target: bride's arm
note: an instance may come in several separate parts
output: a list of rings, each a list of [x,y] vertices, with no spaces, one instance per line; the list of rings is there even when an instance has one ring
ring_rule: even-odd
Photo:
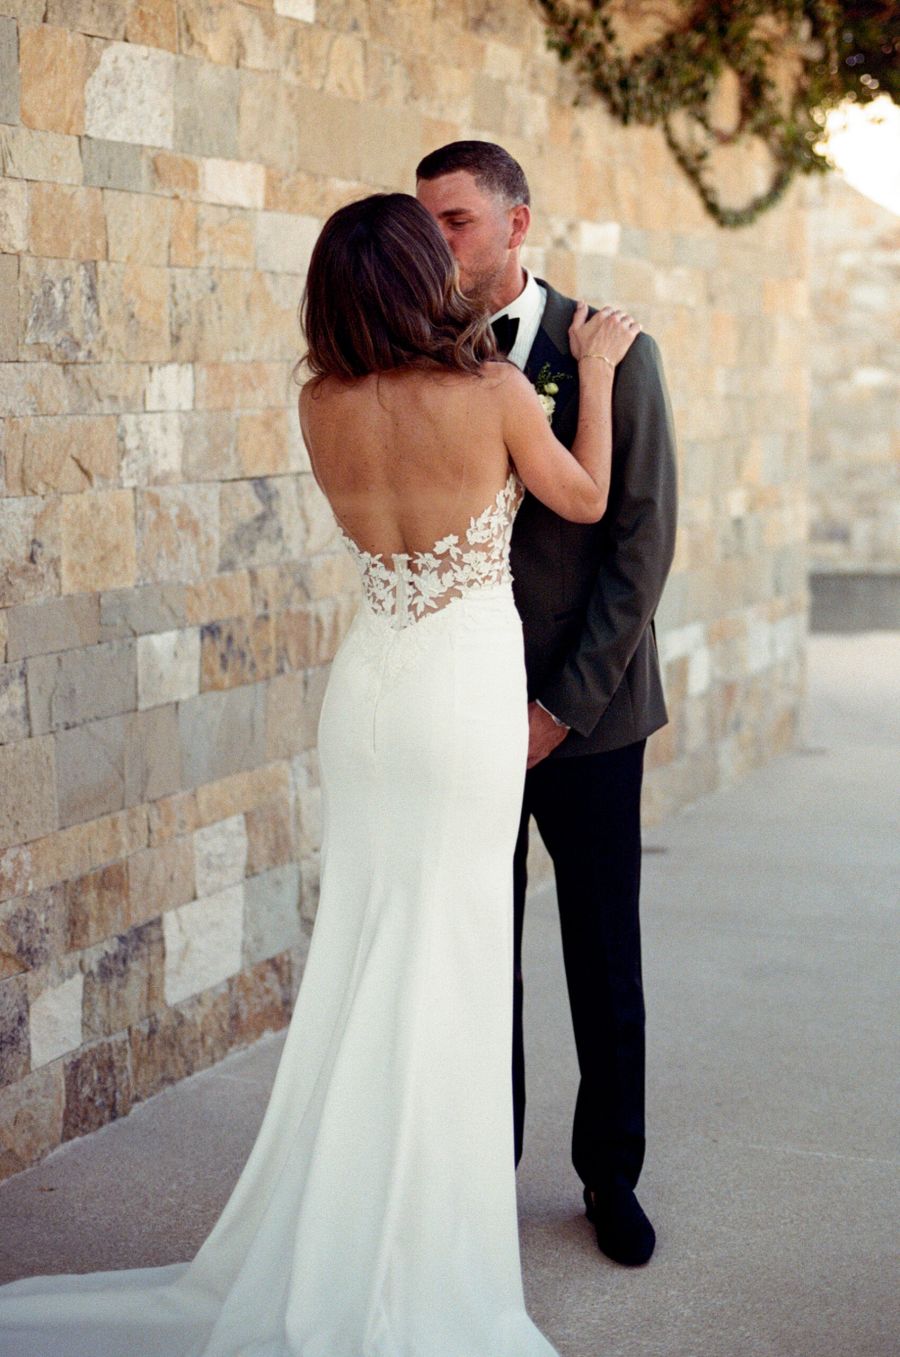
[[[520,373],[510,373],[503,385],[504,436],[511,458],[525,487],[549,508],[567,520],[580,523],[596,523],[605,513],[610,480],[612,437],[612,390],[614,370],[641,328],[630,316],[606,307],[587,320],[587,303],[578,303],[569,332],[570,349],[579,366],[579,424],[571,452],[554,437],[544,411],[529,381]]]

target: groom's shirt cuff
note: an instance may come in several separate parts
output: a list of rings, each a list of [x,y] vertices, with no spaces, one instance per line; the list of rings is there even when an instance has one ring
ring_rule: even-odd
[[[538,705],[553,721],[555,725],[568,731],[572,728],[567,723],[558,717],[543,704],[539,699],[535,699]]]

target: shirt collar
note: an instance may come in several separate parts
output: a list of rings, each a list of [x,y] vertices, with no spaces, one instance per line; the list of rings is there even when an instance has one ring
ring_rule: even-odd
[[[544,300],[541,290],[533,275],[526,268],[525,273],[526,281],[522,292],[510,303],[494,313],[488,319],[492,323],[502,316],[508,316],[512,319],[518,319],[521,325],[525,325],[536,317],[540,319],[543,310]]]

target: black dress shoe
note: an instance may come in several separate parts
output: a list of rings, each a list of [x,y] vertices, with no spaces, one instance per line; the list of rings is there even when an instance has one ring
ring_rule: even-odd
[[[632,1188],[623,1180],[617,1179],[602,1193],[585,1187],[584,1198],[587,1218],[595,1227],[598,1246],[610,1259],[627,1266],[639,1266],[649,1261],[655,1246],[655,1231],[639,1203]]]

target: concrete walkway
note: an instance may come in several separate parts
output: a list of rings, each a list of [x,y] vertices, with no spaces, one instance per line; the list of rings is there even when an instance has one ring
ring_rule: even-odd
[[[532,1313],[564,1357],[889,1357],[900,1351],[900,1274],[896,1262],[897,1168],[889,1090],[896,1018],[894,920],[900,859],[894,821],[900,800],[899,634],[873,633],[812,638],[806,748],[780,759],[648,835],[644,901],[645,965],[649,1015],[649,1152],[640,1195],[658,1229],[659,1247],[649,1267],[631,1272],[606,1261],[596,1250],[566,1155],[576,1079],[552,897],[546,890],[530,901],[528,931],[529,1127],[520,1185],[526,1287]],[[0,1188],[0,1276],[167,1262],[191,1256],[218,1214],[255,1134],[282,1041],[276,1036],[140,1106],[128,1118],[61,1150]]]

